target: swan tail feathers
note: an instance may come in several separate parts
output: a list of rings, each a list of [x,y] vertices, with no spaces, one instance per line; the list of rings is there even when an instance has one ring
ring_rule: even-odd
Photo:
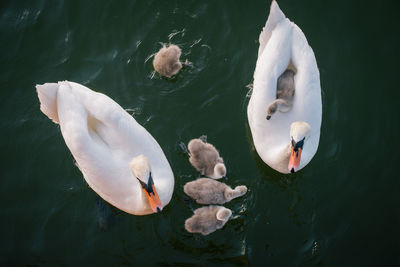
[[[59,123],[58,113],[57,106],[57,94],[59,86],[57,83],[46,83],[42,85],[36,85],[36,89],[40,103],[40,110],[50,119],[55,123]]]
[[[279,7],[279,6],[275,0],[273,0],[271,4],[270,11],[266,24],[260,34],[259,39],[260,46],[259,47],[258,54],[258,58],[261,55],[271,36],[273,30],[279,22],[280,22],[286,18],[286,17]]]

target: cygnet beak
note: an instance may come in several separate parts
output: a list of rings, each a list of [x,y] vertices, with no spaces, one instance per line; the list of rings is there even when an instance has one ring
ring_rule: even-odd
[[[272,115],[267,115],[266,118],[268,120],[270,120],[271,116]]]

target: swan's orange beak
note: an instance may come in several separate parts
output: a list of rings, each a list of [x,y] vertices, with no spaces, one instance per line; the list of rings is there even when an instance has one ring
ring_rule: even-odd
[[[151,192],[148,192],[146,189],[142,188],[148,199],[152,210],[156,213],[161,212],[162,208],[162,204],[160,200],[157,192],[153,183]]]
[[[302,150],[302,148],[297,148],[297,152],[295,149],[296,148],[292,146],[290,156],[288,167],[289,171],[292,173],[296,172],[298,170],[300,162]]]
[[[155,187],[154,184],[151,174],[151,172],[148,183],[149,184],[146,184],[139,179],[137,180],[140,182],[143,191],[149,201],[150,206],[154,213],[162,212],[161,211],[163,207],[162,204]]]

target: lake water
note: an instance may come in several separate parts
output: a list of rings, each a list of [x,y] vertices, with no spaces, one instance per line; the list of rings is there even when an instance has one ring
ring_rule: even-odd
[[[251,82],[258,51],[258,36],[268,16],[270,1],[105,1],[4,1],[0,3],[1,170],[0,191],[1,236],[0,264],[6,266],[250,266],[388,266],[400,264],[400,245],[399,178],[395,171],[399,160],[398,77],[399,41],[398,18],[399,4],[395,1],[303,1],[283,0],[278,2],[284,13],[302,29],[315,53],[320,71],[323,107],[323,118],[319,149],[313,160],[301,171],[292,175],[279,174],[266,165],[255,152],[247,120],[248,86]],[[136,120],[152,134],[164,150],[175,174],[175,189],[171,202],[159,215],[133,216],[109,206],[88,187],[64,142],[59,128],[40,112],[34,85],[68,79],[81,83],[114,99],[125,109],[130,109]],[[218,148],[227,166],[230,186],[245,184],[249,189],[247,194],[224,205],[233,211],[234,217],[220,230],[205,237],[188,233],[184,228],[184,221],[193,214],[183,191],[183,184],[200,176],[191,166],[180,144],[203,135]],[[193,67],[185,67],[174,79],[164,79],[152,74],[152,56],[164,42],[181,45],[183,58],[193,63]]]

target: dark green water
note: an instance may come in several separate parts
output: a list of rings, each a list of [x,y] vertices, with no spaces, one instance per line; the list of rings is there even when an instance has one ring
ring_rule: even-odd
[[[258,48],[258,35],[268,16],[270,1],[68,1],[4,1],[0,1],[0,48],[1,144],[0,265],[61,266],[153,266],[248,266],[388,266],[400,264],[399,195],[400,184],[397,171],[399,159],[398,78],[399,41],[398,18],[399,4],[394,1],[279,1],[281,8],[304,32],[315,53],[321,74],[323,117],[319,150],[308,166],[295,175],[281,175],[264,164],[254,150],[246,116],[248,84],[252,82]],[[40,112],[34,85],[38,83],[54,82],[59,80],[75,81],[108,95],[125,108],[134,110],[134,116],[157,140],[163,149],[175,174],[175,191],[170,204],[158,215],[134,216],[121,212],[104,203],[86,184],[62,138],[59,128]],[[184,221],[193,214],[182,190],[185,183],[198,177],[198,173],[191,167],[179,144],[204,134],[220,151],[227,165],[230,185],[246,184],[249,189],[247,195],[224,205],[233,210],[235,218],[227,223],[224,228],[206,237],[189,234],[183,227]],[[159,49],[161,42],[181,45],[183,58],[193,62],[193,67],[186,67],[176,78],[169,80],[152,75],[151,55]]]

